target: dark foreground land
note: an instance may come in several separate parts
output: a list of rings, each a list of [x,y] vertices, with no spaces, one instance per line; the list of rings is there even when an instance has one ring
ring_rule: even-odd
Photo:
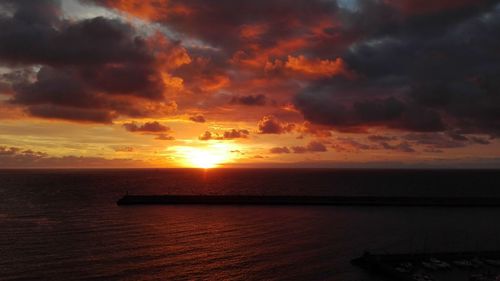
[[[379,255],[366,253],[362,256],[351,261],[354,265],[359,266],[369,271],[380,274],[389,280],[402,281],[418,280],[427,281],[496,281],[500,280],[500,252],[496,251],[488,252],[436,253],[404,254],[385,254]]]
[[[151,205],[162,204],[166,205],[187,204],[210,205],[322,205],[345,206],[413,206],[446,207],[500,207],[500,198],[472,197],[385,197],[363,196],[267,196],[217,195],[149,195],[126,195],[117,201],[117,205]]]

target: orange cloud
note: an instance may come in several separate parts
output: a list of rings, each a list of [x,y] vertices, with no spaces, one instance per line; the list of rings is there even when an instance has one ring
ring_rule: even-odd
[[[103,2],[107,3],[106,4],[131,15],[141,18],[155,21],[163,19],[174,16],[184,16],[191,15],[194,11],[188,7],[182,4],[174,3],[169,0],[139,1],[135,0],[107,0]]]
[[[252,25],[242,25],[240,29],[240,36],[242,39],[249,40],[257,39],[267,31],[268,27],[267,25],[263,24],[254,24]]]
[[[284,67],[285,67],[296,72],[299,72],[311,77],[318,78],[326,78],[341,75],[349,78],[353,78],[354,74],[348,69],[343,59],[339,58],[332,60],[324,59],[326,60],[316,59],[309,59],[301,55],[297,57],[292,56],[288,56],[288,60],[284,63]]]
[[[213,92],[222,88],[230,84],[230,80],[228,76],[224,75],[216,75],[208,77],[202,78],[200,82],[201,82],[200,89],[205,92]]]
[[[157,64],[165,70],[169,70],[177,68],[185,64],[189,64],[192,61],[186,49],[179,44],[171,41],[164,35],[158,32],[152,36],[148,38],[147,42],[150,48],[154,53]]]

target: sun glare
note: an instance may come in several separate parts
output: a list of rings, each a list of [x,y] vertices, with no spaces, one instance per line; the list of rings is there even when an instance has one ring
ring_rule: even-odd
[[[227,163],[232,161],[234,157],[233,153],[231,153],[231,147],[223,144],[216,144],[211,146],[205,147],[176,147],[176,151],[182,159],[181,161],[184,166],[200,168],[206,169],[211,168],[215,168],[222,164]]]
[[[210,151],[196,150],[191,151],[188,156],[191,164],[196,167],[201,168],[213,168],[224,161],[224,156],[215,154]]]

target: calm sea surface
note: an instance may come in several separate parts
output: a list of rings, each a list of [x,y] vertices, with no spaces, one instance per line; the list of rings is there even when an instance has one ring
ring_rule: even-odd
[[[500,171],[373,171],[351,170],[214,170],[164,169],[166,170],[0,171],[0,280],[347,280],[380,280],[349,264],[350,259],[360,255],[366,250],[385,252],[468,250],[500,250],[500,208],[347,207],[221,206],[151,206],[119,207],[114,203],[127,191],[132,194],[215,194],[319,195],[442,196],[500,196]]]

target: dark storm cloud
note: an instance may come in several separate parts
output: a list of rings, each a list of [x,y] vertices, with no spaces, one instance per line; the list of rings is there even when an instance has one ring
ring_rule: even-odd
[[[356,131],[365,127],[382,126],[404,130],[415,131],[439,131],[444,130],[445,126],[440,116],[436,111],[404,102],[394,97],[382,98],[368,98],[360,97],[361,101],[355,101],[350,104],[337,100],[336,96],[342,96],[342,93],[335,93],[335,90],[307,90],[297,96],[295,100],[295,106],[303,113],[305,118],[314,123],[324,125],[328,125],[338,130],[351,131]]]
[[[281,42],[293,39],[309,40],[306,49],[291,51],[312,56],[316,55],[333,58],[344,54],[349,47],[367,41],[402,35],[416,36],[439,35],[451,26],[492,9],[497,0],[445,0],[431,1],[409,0],[396,1],[360,0],[350,3],[351,8],[346,9],[341,1],[288,1],[278,0],[241,2],[226,0],[219,1],[215,4],[200,0],[182,1],[124,0],[83,0],[122,11],[147,20],[162,23],[181,34],[199,39],[223,50],[226,56],[231,56],[239,50],[248,55],[270,47],[277,47]],[[285,56],[293,54],[285,52]],[[391,62],[397,64],[397,59]]]
[[[370,36],[355,43],[343,55],[349,67],[359,75],[359,80],[352,82],[341,81],[337,78],[314,83],[297,95],[294,102],[306,119],[314,123],[331,126],[335,129],[352,131],[375,126],[418,132],[440,132],[451,129],[460,130],[466,134],[489,134],[497,137],[500,133],[500,98],[498,76],[500,72],[500,56],[497,50],[500,45],[500,38],[497,33],[500,28],[500,8],[493,6],[494,1],[473,1],[458,5],[445,1],[438,1],[440,5],[423,9],[419,12],[401,15],[404,19],[398,20],[392,29],[379,25],[379,30],[371,32]]]
[[[13,93],[9,102],[18,105],[25,106],[28,112],[40,117],[64,119],[75,121],[83,121],[108,123],[121,114],[133,117],[144,117],[154,113],[153,109],[142,107],[143,99],[135,93],[141,93],[140,86],[126,98],[113,91],[105,91],[115,87],[112,80],[118,78],[109,79],[108,83],[95,81],[90,77],[82,77],[82,68],[74,67],[65,67],[59,68],[44,66],[38,72],[34,81],[26,77],[22,80],[18,78],[10,80]],[[130,78],[128,82],[121,83],[125,93],[125,88],[134,89],[141,79],[142,74],[136,76],[138,80]],[[167,103],[163,104],[157,103],[165,110],[175,110],[175,105]],[[63,111],[73,115],[82,113],[81,117],[75,116],[66,119],[64,114],[56,114]],[[48,108],[56,109],[52,117],[49,110],[43,114],[38,113]],[[134,100],[129,97],[135,97],[142,100]],[[95,118],[101,115],[101,119]],[[98,86],[101,82],[103,87]],[[106,67],[100,69],[105,71]],[[95,114],[102,111],[102,114]]]
[[[197,38],[223,49],[231,54],[247,43],[256,41],[265,46],[273,45],[275,41],[305,32],[299,27],[315,24],[339,10],[335,1],[285,1],[281,0],[261,1],[248,1],[242,2],[227,0],[222,0],[215,3],[198,0],[186,1],[170,1],[160,2],[147,0],[143,1],[129,1],[127,6],[123,1],[113,0],[98,1],[86,0],[86,2],[93,2],[97,4],[118,9],[132,14],[136,16],[165,24],[178,32]]]
[[[142,38],[135,35],[134,29],[129,25],[118,20],[99,17],[72,22],[61,19],[62,14],[59,1],[19,1],[0,1],[0,7],[9,7],[14,10],[11,17],[0,17],[0,27],[3,31],[0,35],[0,59],[2,63],[19,64],[73,65],[92,65],[106,63],[120,63],[126,61],[142,62],[151,60]]]
[[[265,95],[259,94],[261,95],[255,95],[241,96],[233,97],[230,102],[232,104],[237,104],[251,106],[261,106],[266,105],[267,101],[267,99]]]
[[[37,105],[29,106],[27,110],[31,115],[42,118],[54,119],[58,119],[81,122],[108,123],[112,123],[112,120],[117,117],[114,113],[106,110],[73,108],[62,106],[55,105],[51,104],[43,104],[41,105]]]
[[[108,123],[121,114],[130,116],[143,115],[133,113],[141,110],[142,102],[162,100],[165,88],[153,50],[146,39],[139,36],[132,26],[119,20],[99,17],[77,21],[70,21],[63,19],[60,7],[60,1],[42,1],[1,1],[0,6],[11,12],[0,16],[0,65],[29,69],[36,65],[42,65],[34,79],[4,76],[2,83],[9,83],[14,92],[10,102],[22,106],[26,106],[27,112],[39,117],[65,119],[73,121],[100,122]],[[179,48],[174,42],[154,47],[161,48],[162,52],[169,53]],[[124,97],[136,97],[143,100],[127,101]]]

